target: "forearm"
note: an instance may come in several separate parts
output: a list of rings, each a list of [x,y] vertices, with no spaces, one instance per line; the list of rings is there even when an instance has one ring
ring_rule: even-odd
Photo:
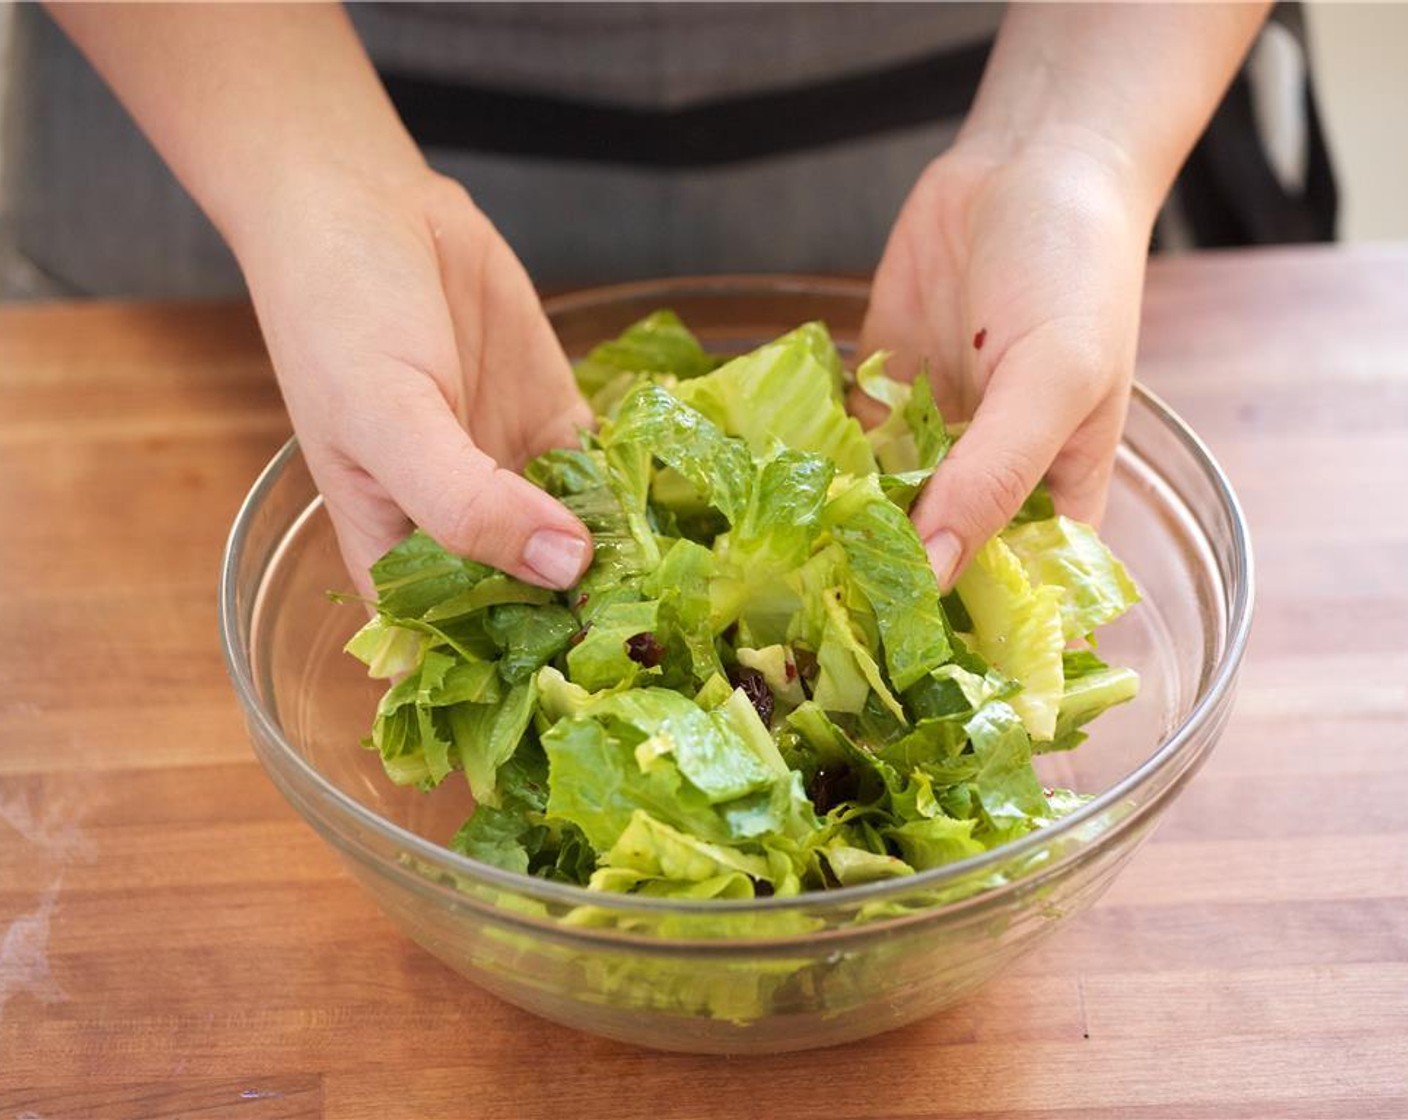
[[[387,185],[423,170],[423,160],[395,114],[343,10],[335,5],[55,4],[49,10],[117,94],[172,169],[239,255],[272,206],[315,205],[318,182],[330,173],[347,172]]]
[[[1210,118],[1266,16],[1268,3],[1242,4],[1023,4],[1010,7],[961,139],[990,148],[999,159],[1032,142],[1083,148],[1119,167],[1151,222],[1181,165]]]

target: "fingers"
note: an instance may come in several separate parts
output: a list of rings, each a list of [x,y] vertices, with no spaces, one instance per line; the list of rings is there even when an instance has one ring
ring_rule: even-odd
[[[591,535],[564,507],[512,472],[549,445],[574,443],[577,426],[590,420],[550,326],[521,266],[460,188],[435,176],[393,189],[336,181],[314,209],[291,224],[287,241],[246,267],[259,318],[298,437],[336,527],[340,547],[359,589],[368,591],[367,569],[416,524],[450,550],[537,584],[561,588],[575,584],[591,558]]]
[[[369,601],[377,598],[371,575],[371,567],[395,545],[412,531],[413,525],[403,512],[365,472],[353,467],[335,468],[331,479],[318,481],[319,490],[325,497],[345,567],[351,576],[358,594]]]
[[[1069,517],[1098,527],[1104,516],[1116,454],[1124,422],[1128,393],[1124,391],[1114,394],[1100,405],[1095,412],[1065,445],[1047,472],[1046,479],[1057,511]]]
[[[993,376],[970,425],[941,464],[915,506],[913,518],[942,587],[949,588],[968,559],[990,537],[1005,527],[1048,470],[1054,500],[1061,512],[1086,521],[1102,512],[1122,410],[1122,401],[1107,403],[1098,396],[1106,379],[1094,375],[1082,360],[1055,361],[1049,348],[1034,345],[1011,349]],[[1044,364],[1034,365],[1032,354]]]
[[[449,551],[492,565],[530,583],[564,589],[575,584],[591,559],[591,538],[586,528],[559,503],[512,471],[502,468],[470,440],[429,378],[410,377],[398,388],[387,412],[404,436],[357,441],[357,459],[400,510]],[[391,529],[390,520],[370,515],[356,541],[377,542]]]

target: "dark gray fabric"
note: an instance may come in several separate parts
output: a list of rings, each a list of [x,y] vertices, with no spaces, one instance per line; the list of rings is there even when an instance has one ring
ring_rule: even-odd
[[[0,188],[13,245],[56,294],[208,297],[239,291],[242,287],[238,268],[215,231],[167,169],[105,85],[42,9],[32,4],[16,5],[12,30],[12,78],[4,125],[4,183]]]
[[[952,125],[941,126],[736,166],[688,172],[659,172],[432,151],[434,165],[468,184],[476,201],[506,237],[537,281],[556,285],[614,281],[652,276],[742,271],[867,272],[876,264],[899,206],[925,164],[951,140]]]
[[[1003,5],[966,3],[627,3],[378,3],[353,5],[349,10],[374,60],[381,66],[451,81],[472,78],[476,83],[515,92],[550,94],[628,106],[677,108],[734,95],[782,89],[883,68],[993,36],[1000,21]]]
[[[579,284],[669,274],[754,270],[865,272],[874,266],[895,211],[925,163],[950,142],[957,121],[936,121],[931,125],[700,170],[657,170],[459,151],[430,151],[431,163],[462,180],[543,285]],[[367,4],[351,10],[370,52],[381,67],[442,79],[628,107],[679,108],[742,95],[792,89],[931,56],[990,37],[1001,17],[1001,5],[862,4]],[[2,133],[4,181],[0,183],[0,299],[66,294],[197,297],[233,294],[243,289],[236,264],[214,231],[84,60],[36,5],[20,4],[13,12],[10,94]],[[1318,123],[1307,56],[1303,103],[1309,150],[1305,184],[1277,187],[1248,107],[1249,88],[1240,78],[1180,177],[1156,234],[1155,247],[1332,238],[1337,207],[1333,170]],[[1305,43],[1298,5],[1282,3],[1273,14]]]
[[[463,181],[542,285],[578,284],[668,274],[747,270],[864,272],[874,267],[897,209],[922,167],[950,141],[956,121],[937,121],[932,126],[702,171],[642,170],[446,151],[428,152],[433,164]],[[372,55],[379,63],[525,90],[641,105],[678,105],[745,92],[788,87],[917,57],[992,34],[1002,10],[993,5],[813,4],[368,5],[351,10]],[[13,85],[4,130],[4,204],[13,243],[29,274],[53,293],[166,297],[220,296],[242,290],[238,269],[216,234],[94,72],[40,8],[22,4],[15,13]]]

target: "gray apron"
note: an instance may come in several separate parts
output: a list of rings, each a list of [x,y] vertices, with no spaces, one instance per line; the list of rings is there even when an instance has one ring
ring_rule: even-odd
[[[903,4],[629,4],[362,5],[352,8],[353,21],[433,165],[462,181],[541,284],[556,286],[718,271],[871,271],[899,207],[923,167],[950,142],[1001,14],[1000,6]],[[3,203],[9,246],[0,281],[7,293],[209,298],[242,292],[239,269],[213,229],[86,62],[39,7],[19,4],[12,33],[12,82],[5,123]],[[962,91],[942,88],[949,57]]]

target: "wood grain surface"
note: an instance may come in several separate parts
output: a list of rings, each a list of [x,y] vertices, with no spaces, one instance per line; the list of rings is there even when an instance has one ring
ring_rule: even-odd
[[[255,764],[217,649],[215,586],[222,541],[245,489],[288,432],[252,319],[241,307],[89,304],[0,308],[0,1120],[78,1118],[734,1118],[753,1117],[1193,1120],[1408,1117],[1408,247],[1219,253],[1155,262],[1150,275],[1140,374],[1203,434],[1234,480],[1251,522],[1259,560],[1259,610],[1236,713],[1219,748],[1130,868],[1092,911],[966,1004],[909,1030],[825,1053],[726,1059],[662,1055],[571,1033],[482,995],[395,932]]]

